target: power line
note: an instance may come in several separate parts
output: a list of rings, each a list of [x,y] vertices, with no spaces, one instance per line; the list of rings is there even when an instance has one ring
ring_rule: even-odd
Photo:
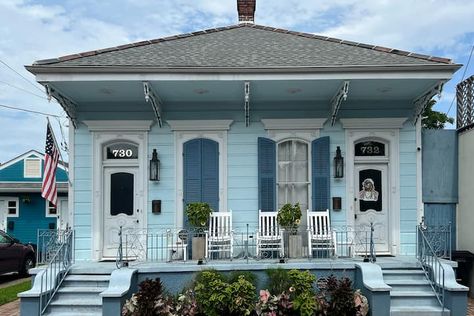
[[[470,62],[474,49],[474,45],[473,45],[469,56],[468,61],[464,70],[462,77],[461,82],[464,80],[465,76],[466,73],[469,66]],[[456,90],[455,92],[449,108],[447,112],[448,117],[449,115],[450,111],[453,105],[454,101],[456,98]]]
[[[1,83],[8,86],[19,90],[30,94],[35,96],[44,100],[48,100],[48,98],[38,94],[34,93],[30,91],[17,86],[11,84],[7,82],[3,81],[0,80],[0,84]]]
[[[0,103],[0,107],[6,108],[8,109],[20,111],[37,114],[47,116],[58,118],[62,117],[61,116],[38,111],[30,110],[22,108],[20,108],[12,106],[1,104]]]
[[[7,63],[0,59],[0,63],[1,63],[7,67],[9,69],[25,80],[27,82],[38,90],[43,93],[45,92],[41,89],[35,84],[32,81],[25,77],[13,68],[7,64]]]

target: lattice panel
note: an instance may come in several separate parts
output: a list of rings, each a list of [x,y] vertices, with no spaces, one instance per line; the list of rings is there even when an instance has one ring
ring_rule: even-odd
[[[457,129],[460,129],[470,125],[474,124],[474,75],[461,82],[457,85],[456,95],[457,101]]]

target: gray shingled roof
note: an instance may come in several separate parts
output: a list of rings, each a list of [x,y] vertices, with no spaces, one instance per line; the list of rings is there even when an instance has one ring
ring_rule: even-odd
[[[35,65],[58,67],[95,67],[100,66],[178,68],[274,68],[297,67],[371,66],[422,65],[451,64],[451,60],[382,47],[352,42],[310,34],[294,32],[256,25],[237,25],[136,43],[52,59],[37,61]]]

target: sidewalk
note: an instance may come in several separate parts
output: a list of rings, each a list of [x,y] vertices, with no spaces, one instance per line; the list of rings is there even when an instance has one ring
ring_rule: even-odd
[[[19,310],[20,300],[18,299],[14,301],[0,306],[0,315],[5,316],[19,316]]]

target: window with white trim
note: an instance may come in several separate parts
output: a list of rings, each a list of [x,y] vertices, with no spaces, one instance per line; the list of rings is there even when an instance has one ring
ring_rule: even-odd
[[[37,158],[25,158],[24,161],[24,177],[27,178],[41,178],[41,159]]]
[[[46,206],[46,217],[54,217],[58,216],[58,208],[53,204],[49,201],[47,201]]]
[[[7,215],[7,217],[18,217],[19,215],[19,202],[18,198],[12,198],[8,199],[5,199]]]
[[[278,207],[279,210],[284,204],[289,203],[294,204],[299,203],[302,211],[309,208],[309,195],[310,186],[309,163],[309,147],[308,143],[300,140],[287,140],[277,144],[277,161],[278,165],[277,178],[278,191],[277,195]]]

